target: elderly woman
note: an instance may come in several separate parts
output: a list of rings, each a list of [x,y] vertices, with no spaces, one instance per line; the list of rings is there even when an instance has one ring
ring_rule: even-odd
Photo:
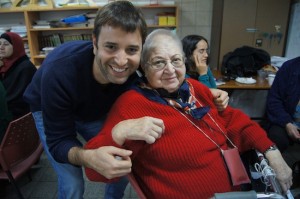
[[[228,107],[222,112],[218,112],[213,102],[213,97],[208,87],[192,79],[185,79],[184,55],[181,43],[177,36],[168,30],[159,29],[152,32],[147,38],[143,49],[141,62],[146,80],[138,82],[136,87],[120,96],[112,108],[101,133],[87,143],[86,148],[93,149],[103,146],[112,145],[132,150],[132,155],[121,157],[120,164],[124,161],[132,160],[132,171],[147,198],[210,198],[216,193],[229,192],[235,190],[239,190],[239,186],[233,186],[224,161],[221,151],[225,151],[233,145],[237,147],[240,153],[254,148],[264,153],[277,173],[278,178],[284,190],[289,189],[292,183],[291,170],[284,161],[279,151],[275,149],[263,130],[247,116],[238,110]],[[125,122],[144,116],[144,124],[151,127],[145,131],[139,131],[134,128],[121,128],[118,123]],[[108,182],[110,181],[88,167],[85,172],[90,180]]]

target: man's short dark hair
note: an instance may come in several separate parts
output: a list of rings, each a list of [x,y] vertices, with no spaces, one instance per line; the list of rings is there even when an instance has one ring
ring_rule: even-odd
[[[96,18],[95,18],[93,34],[95,35],[97,42],[101,31],[101,29],[104,25],[108,25],[114,27],[119,27],[123,30],[130,33],[134,32],[138,29],[140,31],[142,38],[142,43],[144,43],[147,33],[147,26],[142,13],[140,9],[134,6],[131,2],[127,1],[116,1],[106,5],[98,10]]]

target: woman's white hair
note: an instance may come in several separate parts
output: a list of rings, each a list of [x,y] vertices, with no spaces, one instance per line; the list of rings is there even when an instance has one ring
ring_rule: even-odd
[[[167,39],[175,42],[178,46],[181,51],[181,52],[184,57],[184,54],[182,45],[181,41],[177,35],[173,31],[165,29],[156,29],[150,33],[146,38],[141,55],[141,65],[143,69],[145,68],[152,52],[156,47],[157,49],[157,45],[161,40],[162,39]]]

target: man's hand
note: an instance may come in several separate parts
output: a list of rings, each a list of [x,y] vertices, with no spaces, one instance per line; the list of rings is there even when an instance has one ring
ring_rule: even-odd
[[[289,122],[286,126],[286,130],[289,136],[290,137],[294,140],[296,141],[300,141],[300,136],[299,132],[297,128],[294,124],[290,123]]]
[[[119,177],[126,175],[131,172],[132,163],[130,157],[129,157],[133,152],[128,150],[118,148],[113,146],[104,146],[97,149],[84,149],[77,147],[71,148],[68,154],[69,160],[72,164],[78,165],[90,168],[94,170],[102,175],[108,179]],[[118,156],[123,158],[115,158]]]
[[[292,185],[292,171],[288,165],[287,165],[278,149],[273,151],[269,151],[266,153],[266,157],[268,160],[271,167],[272,168],[273,168],[276,174],[276,178],[278,179],[279,184],[280,184],[283,191],[285,192],[290,189],[290,188]]]
[[[228,105],[229,101],[229,97],[227,92],[219,89],[214,89],[212,88],[210,89],[212,94],[214,98],[214,102],[219,112],[220,111],[224,111]]]
[[[118,123],[112,130],[112,136],[115,142],[119,144],[119,145],[123,145],[126,139],[131,140],[143,140],[149,144],[151,144],[155,142],[158,138],[160,138],[165,128],[163,121],[163,120],[151,117],[146,116],[141,118],[135,119],[129,119]]]

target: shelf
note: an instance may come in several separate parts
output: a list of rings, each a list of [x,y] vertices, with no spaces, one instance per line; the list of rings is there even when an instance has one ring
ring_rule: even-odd
[[[53,11],[59,11],[78,10],[97,10],[101,8],[103,6],[72,6],[66,7],[68,6],[63,7],[47,8],[43,8],[42,6],[38,8],[30,8],[24,7],[16,9],[10,8],[0,8],[0,11],[1,13],[6,12],[23,12],[27,11],[34,12],[39,12],[44,11],[42,12]],[[141,6],[135,6],[141,9],[159,9],[172,8],[176,9],[178,7],[175,5],[145,5]]]
[[[0,18],[4,19],[13,18],[15,23],[21,23],[26,25],[27,31],[27,38],[22,39],[28,44],[30,52],[31,61],[37,66],[41,65],[46,56],[40,54],[41,50],[45,47],[55,46],[60,44],[65,41],[82,39],[86,40],[90,40],[94,25],[86,27],[67,27],[45,28],[33,28],[34,23],[38,20],[60,20],[66,17],[91,12],[95,12],[102,6],[75,6],[55,8],[37,8],[35,5],[30,7],[27,7],[15,9],[0,8]],[[149,32],[157,28],[177,29],[178,25],[178,7],[175,5],[136,5],[136,7],[140,8],[144,15],[146,21],[152,21],[148,24],[155,24],[157,20],[157,16],[162,13],[174,13],[176,25],[148,25]],[[0,20],[2,26],[10,23],[5,20]],[[29,0],[33,2],[37,0]]]
[[[36,32],[43,31],[66,31],[70,30],[68,31],[73,30],[91,30],[94,28],[92,27],[65,27],[61,28],[40,28],[36,29],[32,28],[28,30],[31,31],[38,31]]]
[[[62,31],[79,30],[93,30],[93,27],[64,27],[62,28],[40,28],[34,29],[32,28],[28,30],[31,31],[38,31],[36,32],[43,31]],[[158,25],[149,25],[146,27],[151,28],[176,28],[176,26],[174,25],[166,25],[162,26]]]
[[[33,56],[33,58],[42,59],[46,58],[46,55],[37,55]]]

